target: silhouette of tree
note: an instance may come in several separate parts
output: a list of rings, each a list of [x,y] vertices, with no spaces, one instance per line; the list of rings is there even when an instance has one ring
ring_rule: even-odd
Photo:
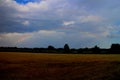
[[[110,49],[115,50],[119,50],[120,48],[120,44],[112,44]]]
[[[92,48],[94,54],[100,54],[100,49],[97,45]]]
[[[120,44],[112,44],[110,49],[110,53],[115,54],[119,54],[120,52]]]
[[[97,45],[92,48],[89,48],[85,47],[87,48],[83,48],[75,49],[76,48],[70,49],[68,44],[65,44],[63,48],[54,48],[54,47],[50,45],[46,48],[25,48],[11,47],[0,47],[0,52],[26,52],[41,53],[71,53],[76,54],[74,53],[79,54],[120,54],[120,44],[112,44],[110,48],[108,49],[104,49],[106,48],[102,49],[97,46]]]
[[[65,43],[64,48],[65,53],[71,52],[70,51],[70,49],[68,44],[66,44]]]
[[[48,50],[54,50],[55,48],[53,46],[49,45],[48,48]]]

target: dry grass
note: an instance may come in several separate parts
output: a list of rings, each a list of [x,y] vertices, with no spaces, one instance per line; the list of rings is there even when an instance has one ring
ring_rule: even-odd
[[[1,52],[0,55],[0,80],[120,80],[120,55],[97,55],[91,54],[93,55],[84,54],[86,55],[76,54],[68,54],[70,55],[64,54],[47,54],[23,53],[19,53]]]

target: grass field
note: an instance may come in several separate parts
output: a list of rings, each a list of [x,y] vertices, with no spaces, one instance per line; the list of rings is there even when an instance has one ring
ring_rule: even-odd
[[[120,80],[120,55],[114,55],[112,54],[108,55],[103,54],[103,55],[96,54],[98,55],[92,54],[54,54],[48,53],[50,54],[44,53],[45,54],[39,53],[41,54],[35,53],[18,53],[4,52],[0,52],[0,80]]]

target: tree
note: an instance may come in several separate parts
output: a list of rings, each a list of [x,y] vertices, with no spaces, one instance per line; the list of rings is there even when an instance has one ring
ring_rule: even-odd
[[[120,44],[112,44],[110,49],[110,53],[115,54],[119,54],[120,52]]]
[[[100,54],[100,49],[97,45],[92,48],[94,54]]]
[[[49,45],[48,48],[48,50],[54,50],[55,48],[53,46]]]
[[[112,44],[110,49],[113,50],[120,50],[120,44]]]
[[[66,44],[65,43],[64,48],[65,53],[71,52],[70,51],[70,49],[68,44]]]

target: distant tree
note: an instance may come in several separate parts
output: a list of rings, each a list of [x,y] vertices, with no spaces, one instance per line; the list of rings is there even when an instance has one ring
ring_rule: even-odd
[[[110,49],[110,53],[115,54],[120,54],[120,44],[112,44]]]
[[[97,45],[92,48],[94,54],[100,54],[100,49]]]
[[[78,53],[78,49],[72,48],[71,51],[71,53],[77,54]]]
[[[62,48],[57,48],[57,53],[64,53],[64,49]]]
[[[46,50],[46,52],[51,53],[55,53],[56,51],[56,49],[52,46],[50,44]]]
[[[93,49],[98,50],[100,49],[97,45],[93,47]]]
[[[53,46],[49,45],[48,48],[48,50],[54,50],[55,48]]]
[[[119,50],[120,48],[120,44],[112,44],[110,49],[113,50]]]
[[[71,52],[70,51],[70,49],[68,44],[66,44],[65,43],[64,48],[65,53]]]

